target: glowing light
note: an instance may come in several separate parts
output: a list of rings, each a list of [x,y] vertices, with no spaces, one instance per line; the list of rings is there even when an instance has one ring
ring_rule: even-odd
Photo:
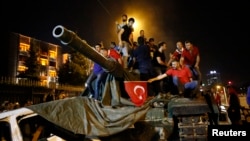
[[[135,23],[133,25],[134,30],[136,30],[137,32],[138,28],[140,28],[140,23],[138,19],[136,19]]]
[[[214,70],[209,72],[211,73],[209,74],[214,74],[218,73]]]

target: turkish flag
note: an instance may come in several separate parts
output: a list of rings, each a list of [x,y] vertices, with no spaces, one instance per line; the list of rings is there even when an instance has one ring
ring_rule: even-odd
[[[149,82],[145,81],[124,81],[125,89],[131,99],[132,102],[137,106],[141,106],[146,101],[147,97],[147,83]]]

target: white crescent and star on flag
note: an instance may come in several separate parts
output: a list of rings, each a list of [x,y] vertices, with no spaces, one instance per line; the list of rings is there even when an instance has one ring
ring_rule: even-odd
[[[144,87],[140,85],[136,85],[134,88],[134,94],[138,96],[141,101],[143,99],[142,95],[137,93],[137,89],[141,89],[143,94],[144,92],[145,94],[145,88]]]

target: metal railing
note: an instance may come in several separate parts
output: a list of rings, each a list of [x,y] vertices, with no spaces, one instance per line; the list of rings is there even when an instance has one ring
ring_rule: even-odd
[[[23,79],[12,77],[1,77],[0,80],[0,86],[1,84],[14,85],[22,86],[33,87],[40,87],[53,88],[61,90],[79,91],[83,91],[85,89],[84,86],[74,86],[65,84],[61,84],[53,82],[49,83],[42,83],[41,81],[37,81],[33,80]]]

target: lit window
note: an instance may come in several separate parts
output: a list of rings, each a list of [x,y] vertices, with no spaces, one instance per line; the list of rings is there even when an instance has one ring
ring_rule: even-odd
[[[47,84],[47,80],[42,80],[41,84],[44,85],[46,85]]]
[[[40,62],[42,66],[47,66],[48,64],[48,60],[46,59],[40,58]]]
[[[49,72],[49,76],[52,77],[56,77],[56,71],[54,70],[50,70]]]
[[[22,43],[20,43],[19,47],[21,52],[22,51],[29,51],[30,47],[30,45],[28,44]]]
[[[51,50],[50,49],[49,54],[50,58],[54,58],[55,60],[56,56],[56,52]]]
[[[18,66],[18,71],[23,71],[21,72],[26,71],[27,67],[23,66]]]

